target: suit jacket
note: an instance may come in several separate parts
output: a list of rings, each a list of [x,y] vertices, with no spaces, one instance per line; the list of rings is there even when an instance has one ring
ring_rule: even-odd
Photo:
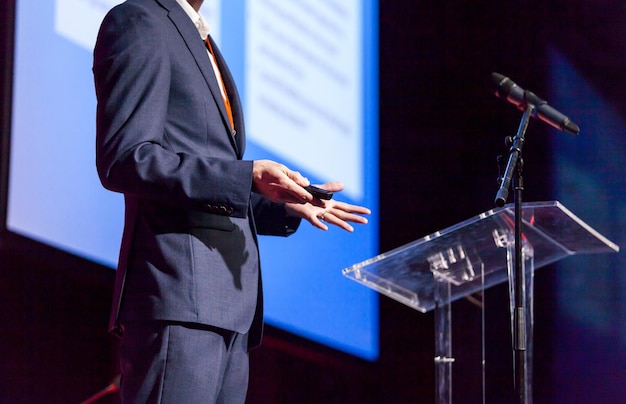
[[[215,53],[232,106],[236,132],[231,132],[219,88],[204,43],[195,26],[175,0],[129,0],[109,11],[102,24],[95,47],[93,69],[98,103],[97,112],[96,163],[101,183],[108,189],[125,194],[125,221],[110,323],[112,330],[123,331],[124,322],[152,319],[198,323],[243,333],[251,329],[250,344],[259,343],[262,318],[262,300],[256,230],[263,234],[289,235],[297,228],[299,221],[286,217],[284,205],[273,203],[251,192],[252,184],[252,162],[242,160],[245,146],[245,131],[240,100],[232,77],[216,46]]]

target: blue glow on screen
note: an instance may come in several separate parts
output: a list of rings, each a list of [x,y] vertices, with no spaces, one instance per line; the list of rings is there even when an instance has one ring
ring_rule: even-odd
[[[337,197],[348,202],[368,206],[373,212],[368,226],[357,226],[355,233],[349,234],[337,229],[321,232],[304,223],[296,234],[286,239],[266,237],[260,238],[264,286],[266,321],[283,329],[372,361],[378,357],[378,298],[375,293],[341,276],[341,269],[378,254],[378,206],[377,1],[339,0],[286,2],[253,0],[207,1],[202,11],[215,29],[213,33],[236,79],[246,112],[248,140],[245,159],[267,158],[278,160],[300,171],[316,184],[336,179],[346,182],[346,190]],[[56,0],[52,2],[16,1],[16,44],[7,226],[12,231],[111,267],[116,264],[123,223],[123,197],[101,188],[95,169],[95,97],[91,70],[93,41],[103,13],[119,1]],[[274,56],[291,62],[306,74],[324,74],[278,46],[261,52],[255,47],[256,33],[268,26],[263,18],[271,19],[271,33],[278,35],[291,32],[293,26],[275,24],[284,13],[300,18],[308,15],[318,19],[310,28],[325,20],[326,27],[320,34],[327,38],[337,35],[337,58],[349,50],[350,60],[334,65],[332,58],[327,59],[329,73],[342,76],[347,89],[329,97],[344,102],[337,107],[321,97],[297,99],[317,106],[302,117],[311,121],[303,127],[314,127],[320,123],[310,118],[316,114],[341,120],[342,137],[324,129],[314,142],[297,132],[285,134],[263,126],[265,115],[262,104],[255,102],[264,89],[256,80],[258,66],[266,67],[271,74],[274,68],[264,54],[282,52]],[[316,110],[318,103],[323,106],[328,104],[332,111]],[[259,17],[249,14],[250,10],[257,10]],[[313,56],[323,60],[323,52]]]

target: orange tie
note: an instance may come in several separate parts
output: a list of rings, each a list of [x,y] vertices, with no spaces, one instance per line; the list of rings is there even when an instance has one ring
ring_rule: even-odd
[[[208,35],[205,39],[205,42],[209,51],[211,55],[215,61],[217,69],[218,75],[217,73],[217,78],[220,82],[221,86],[223,90],[222,97],[227,113],[232,130],[234,131],[234,122],[233,117],[232,110],[227,92],[220,72],[217,66],[217,61]]]

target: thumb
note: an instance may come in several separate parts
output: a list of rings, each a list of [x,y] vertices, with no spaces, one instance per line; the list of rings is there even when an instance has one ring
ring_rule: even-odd
[[[318,186],[329,191],[338,192],[343,190],[344,189],[344,185],[342,182],[338,181],[332,181]]]

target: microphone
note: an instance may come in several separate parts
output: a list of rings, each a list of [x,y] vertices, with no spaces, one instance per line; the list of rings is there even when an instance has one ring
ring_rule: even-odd
[[[548,103],[533,93],[525,90],[520,87],[509,78],[495,72],[491,74],[492,82],[496,89],[496,96],[503,98],[517,107],[521,110],[525,109],[526,105],[530,104],[534,106],[533,117],[541,120],[557,129],[568,132],[576,136],[581,129],[565,115],[548,105]]]

